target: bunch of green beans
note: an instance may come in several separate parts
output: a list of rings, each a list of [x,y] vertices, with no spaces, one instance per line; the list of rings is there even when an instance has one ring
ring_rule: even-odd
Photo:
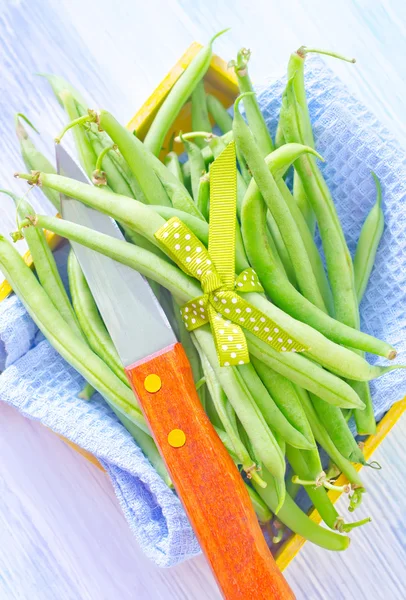
[[[354,261],[350,257],[333,201],[316,161],[323,158],[316,152],[304,87],[303,68],[305,55],[314,50],[302,48],[291,57],[275,147],[254,93],[248,72],[249,50],[243,49],[232,63],[241,93],[235,104],[233,117],[216,97],[206,92],[204,78],[210,63],[214,38],[200,51],[166,97],[143,142],[125,128],[108,111],[89,111],[82,96],[60,77],[46,76],[69,119],[57,140],[72,128],[81,165],[95,185],[89,185],[57,175],[51,165],[42,160],[18,119],[17,132],[30,174],[18,173],[19,177],[39,186],[57,206],[60,192],[116,219],[128,241],[122,241],[58,218],[35,214],[25,200],[17,202],[19,233],[29,242],[39,282],[7,241],[0,237],[0,266],[41,330],[58,351],[102,394],[164,479],[170,483],[125,376],[120,360],[100,315],[74,252],[70,253],[68,267],[72,305],[61,283],[51,253],[46,249],[42,228],[52,231],[139,271],[150,280],[189,359],[200,400],[233,460],[243,472],[253,505],[262,523],[277,515],[279,527],[286,527],[327,549],[344,550],[350,542],[344,534],[369,521],[346,523],[335,508],[327,492],[331,489],[347,493],[350,513],[360,504],[365,487],[353,463],[366,464],[365,456],[350,430],[345,410],[353,411],[359,433],[373,433],[375,425],[368,381],[401,366],[372,366],[363,355],[367,351],[393,360],[397,351],[389,344],[360,331],[358,307],[368,282],[383,227],[380,184],[376,176],[377,200],[362,229]],[[234,138],[238,160],[235,273],[253,266],[266,293],[245,293],[243,297],[309,349],[304,354],[279,352],[246,330],[250,364],[221,368],[209,324],[188,333],[179,315],[180,306],[202,294],[200,284],[175,265],[156,240],[155,233],[170,218],[177,215],[207,247],[210,215],[210,165]],[[178,133],[187,155],[184,163],[169,147],[163,163],[159,158],[173,122],[187,101],[191,100],[191,130]],[[302,485],[328,528],[318,526],[303,513],[293,498]],[[317,219],[327,263],[327,274],[313,236]],[[318,452],[321,446],[335,467],[334,475],[325,469]],[[289,189],[283,176],[294,165],[293,190]],[[335,480],[342,472],[349,482],[339,487]],[[246,122],[238,109],[241,101],[245,104]],[[223,135],[214,135],[212,126],[218,127]],[[291,465],[287,477],[285,455]]]

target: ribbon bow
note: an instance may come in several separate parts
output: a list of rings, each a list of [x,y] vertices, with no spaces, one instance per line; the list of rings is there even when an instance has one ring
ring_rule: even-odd
[[[209,246],[208,251],[201,242],[178,217],[171,218],[154,234],[169,256],[187,273],[200,281],[204,294],[190,301],[181,308],[181,314],[186,327],[190,331],[210,322],[221,367],[241,364],[250,362],[246,339],[241,327],[245,328],[278,351],[304,351],[303,345],[282,329],[272,320],[254,306],[242,298],[237,292],[264,292],[254,269],[248,268],[235,277],[235,266],[236,165],[235,146],[232,141],[212,164],[210,170],[210,209]]]

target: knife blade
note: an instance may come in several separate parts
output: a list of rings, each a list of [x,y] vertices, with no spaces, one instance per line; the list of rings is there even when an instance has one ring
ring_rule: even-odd
[[[176,342],[176,338],[162,308],[146,280],[136,271],[92,250],[73,242],[72,245],[87,280],[91,282],[91,291],[125,368],[140,359]],[[118,239],[124,240],[124,236],[113,219],[75,200],[61,194],[61,213],[64,219],[86,226]],[[90,185],[89,179],[71,158],[64,148],[60,144],[56,146],[56,160],[58,173]],[[120,311],[116,310],[116,298],[120,298]],[[126,318],[129,314],[133,315],[131,321]]]
[[[134,270],[77,243],[73,243],[74,250],[105,323],[120,356],[128,378],[139,402],[172,480],[223,595],[227,600],[292,599],[294,595],[276,566],[262,533],[242,478],[206,415],[196,392],[190,365],[182,346],[177,340],[164,313],[146,280]],[[115,222],[109,217],[61,194],[61,211],[64,218],[120,239],[124,239]],[[88,179],[66,151],[60,145],[56,145],[57,173],[90,184]]]

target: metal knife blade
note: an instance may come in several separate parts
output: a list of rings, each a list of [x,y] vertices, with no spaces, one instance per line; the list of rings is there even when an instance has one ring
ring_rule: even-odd
[[[148,283],[138,272],[110,258],[72,241],[73,249],[84,273],[99,310],[125,368],[126,367],[167,347],[177,341],[172,329],[164,312]],[[116,223],[108,216],[90,208],[78,201],[61,194],[61,211],[63,218],[122,240],[125,239]],[[58,174],[86,183],[91,184],[86,175],[61,145],[57,143],[55,150]]]

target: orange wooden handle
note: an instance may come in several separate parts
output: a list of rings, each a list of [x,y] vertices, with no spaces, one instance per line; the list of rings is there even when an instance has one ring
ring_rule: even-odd
[[[224,597],[228,600],[244,600],[293,599],[294,595],[277,567],[264,538],[241,476],[216,433],[205,413],[196,392],[189,363],[181,344],[178,343],[126,369],[127,375],[139,400],[156,442],[201,546],[208,560]]]

